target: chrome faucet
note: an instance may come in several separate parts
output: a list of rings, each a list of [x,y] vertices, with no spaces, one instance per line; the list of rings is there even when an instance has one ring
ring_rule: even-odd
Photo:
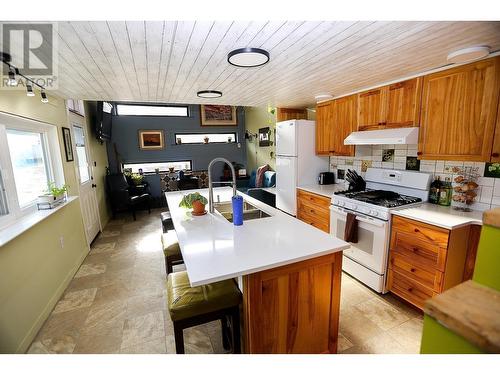
[[[232,178],[233,196],[236,196],[236,175],[234,167],[230,161],[221,157],[219,157],[214,159],[209,163],[208,167],[208,171],[209,205],[209,212],[212,213],[214,212],[213,189],[213,184],[225,184],[229,183],[225,181],[216,182],[212,181],[211,169],[213,165],[218,162],[223,162],[229,165],[232,173]]]

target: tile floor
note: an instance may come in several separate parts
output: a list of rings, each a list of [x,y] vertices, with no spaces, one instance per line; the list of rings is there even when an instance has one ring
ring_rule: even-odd
[[[129,217],[110,221],[103,232],[94,243],[89,254],[33,342],[27,353],[175,353],[173,326],[166,308],[164,262],[160,239],[161,229],[158,209],[150,214],[139,213],[136,223]],[[390,295],[381,296],[367,288],[349,276],[344,274],[342,282],[342,292],[339,343],[339,353],[418,353],[422,326],[422,314]],[[185,330],[186,353],[223,353],[220,324],[214,322]]]

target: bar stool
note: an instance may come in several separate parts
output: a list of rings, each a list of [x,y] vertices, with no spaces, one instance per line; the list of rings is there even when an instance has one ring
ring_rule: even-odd
[[[182,254],[180,248],[176,234],[175,230],[170,230],[169,232],[163,233],[161,237],[163,249],[165,260],[166,271],[167,275],[173,272],[173,266],[175,265],[182,264],[183,262]]]
[[[165,211],[160,214],[163,230],[164,233],[170,230],[174,230],[174,227],[170,212],[169,211]]]
[[[226,280],[192,288],[186,271],[169,274],[167,280],[167,306],[173,323],[176,349],[176,354],[184,354],[184,345],[183,330],[188,328],[216,320],[221,320],[222,327],[223,347],[227,350],[232,347],[233,353],[241,353],[239,305],[241,301],[241,294],[234,280]]]

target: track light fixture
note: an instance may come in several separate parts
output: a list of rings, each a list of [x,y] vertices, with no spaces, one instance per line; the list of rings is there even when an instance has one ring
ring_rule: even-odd
[[[27,81],[26,84],[27,96],[31,97],[35,96],[31,82]]]
[[[41,93],[41,102],[44,103],[48,103],[48,99],[46,94],[45,91],[42,90]]]

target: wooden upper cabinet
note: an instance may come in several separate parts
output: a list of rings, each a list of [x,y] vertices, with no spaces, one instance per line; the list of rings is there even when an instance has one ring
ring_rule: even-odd
[[[419,120],[422,80],[421,77],[385,86],[358,94],[358,131],[390,128],[419,126]]]
[[[478,161],[487,161],[491,159],[499,95],[499,86],[500,62],[499,58],[493,58],[424,76],[422,100],[421,125],[419,140],[419,159]]]
[[[414,127],[419,126],[422,83],[422,77],[413,79],[389,85],[386,89],[386,101],[384,121],[385,128],[404,127]]]
[[[307,119],[307,109],[289,108],[277,108],[277,120],[278,122],[282,121],[295,120]]]
[[[327,102],[318,104],[316,108],[316,155],[329,155],[330,151],[330,131],[332,124],[332,110],[333,106],[332,102]]]
[[[348,146],[344,145],[344,139],[352,132],[356,130],[357,98],[357,94],[349,96],[323,103],[318,104],[316,110],[316,154],[323,155],[354,156],[354,146]]]
[[[384,121],[384,106],[385,88],[379,88],[358,94],[358,114],[357,118],[358,130],[373,130],[380,129]]]
[[[330,150],[334,155],[345,156],[354,156],[355,151],[354,146],[344,145],[344,141],[347,136],[356,130],[357,102],[357,95],[352,95],[345,97],[333,101],[333,127],[331,131],[330,146]]]
[[[494,136],[493,144],[490,161],[493,162],[500,162],[500,99],[499,97],[499,102],[497,106],[497,113],[496,126]]]

